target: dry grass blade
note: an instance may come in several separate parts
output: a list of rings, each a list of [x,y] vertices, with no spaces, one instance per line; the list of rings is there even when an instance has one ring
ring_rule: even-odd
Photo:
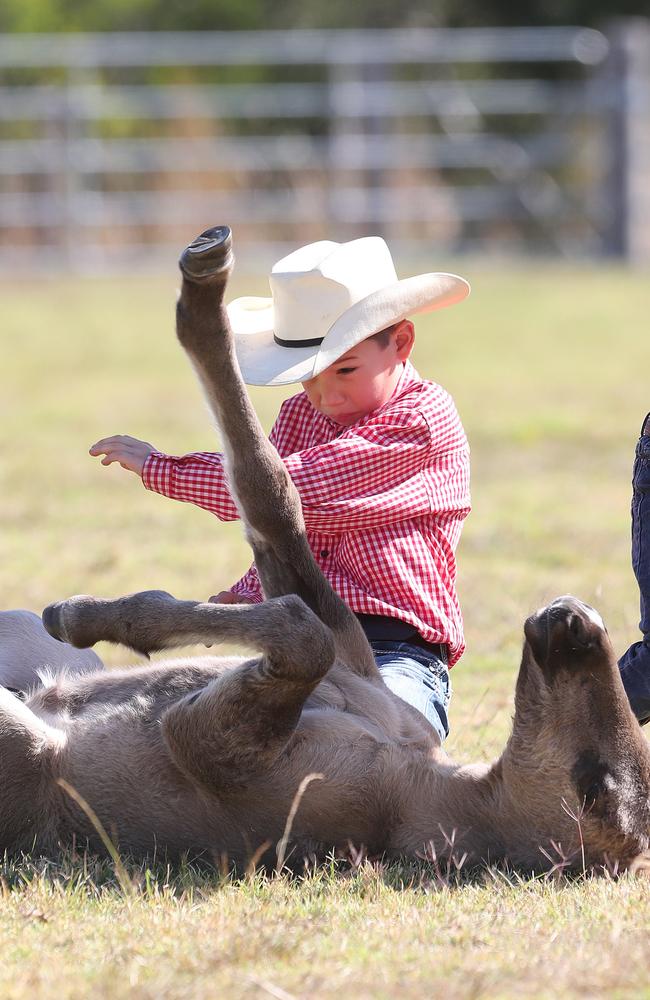
[[[294,797],[287,819],[282,837],[278,843],[277,850],[277,864],[276,869],[278,873],[281,872],[284,866],[286,855],[286,848],[296,814],[303,796],[310,783],[316,780],[323,780],[325,776],[321,773],[310,773],[303,778]]]
[[[265,840],[252,855],[247,865],[245,873],[246,878],[251,879],[255,874],[258,863],[269,848],[272,842],[268,840]]]
[[[294,995],[287,992],[280,987],[274,984],[261,979],[253,975],[249,975],[249,981],[261,989],[278,1000],[295,1000]]]
[[[63,779],[58,779],[58,783],[63,789],[83,811],[96,831],[114,863],[116,876],[125,895],[133,896],[137,890],[127,872],[116,848],[95,812],[86,800],[70,785]]]
[[[584,800],[581,809],[578,813],[571,809],[566,800],[562,797],[562,809],[576,824],[579,836],[583,875],[586,875],[586,865],[584,841],[581,820],[585,810],[585,804]]]

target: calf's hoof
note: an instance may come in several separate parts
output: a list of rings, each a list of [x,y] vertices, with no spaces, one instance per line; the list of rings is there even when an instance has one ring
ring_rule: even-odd
[[[104,634],[110,621],[110,616],[107,612],[112,602],[104,600],[100,597],[92,597],[88,594],[78,594],[63,601],[56,601],[46,607],[42,614],[43,624],[53,638],[77,647],[77,649],[87,649],[101,639],[111,638]]]
[[[206,230],[191,242],[182,253],[179,260],[179,267],[185,277],[191,281],[206,281],[214,277],[224,277],[229,273],[234,262],[234,255],[232,249],[232,236],[230,228],[224,224]]]
[[[53,638],[79,648],[87,648],[93,645],[97,640],[83,623],[84,613],[99,602],[94,598],[86,595],[77,595],[66,600],[55,602],[47,606],[42,613],[42,619],[45,629]]]
[[[167,591],[151,590],[128,595],[115,599],[104,599],[86,595],[77,595],[65,600],[51,604],[41,613],[44,626],[53,637],[78,648],[87,648],[99,641],[105,641],[122,644],[144,655],[162,648],[157,638],[159,632],[168,620],[170,611],[179,603]]]

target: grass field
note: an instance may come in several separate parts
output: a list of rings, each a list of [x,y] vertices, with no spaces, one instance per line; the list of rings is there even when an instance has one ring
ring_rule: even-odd
[[[346,876],[323,871],[301,883],[255,879],[239,886],[196,872],[136,874],[139,888],[132,897],[121,892],[106,866],[74,859],[57,868],[5,866],[0,903],[0,997],[16,997],[349,997],[432,997],[577,996],[650,997],[648,938],[650,887],[641,881],[523,881],[514,875],[464,874],[449,886],[424,869],[362,867]],[[650,286],[645,275],[621,270],[542,265],[533,269],[463,266],[474,288],[467,304],[418,322],[417,367],[453,392],[472,445],[474,507],[459,549],[460,590],[466,618],[467,654],[454,670],[449,751],[464,760],[495,756],[507,736],[524,616],[559,593],[573,592],[600,608],[619,650],[635,638],[639,607],[629,563],[629,483],[634,442],[650,399],[647,317],[650,313]],[[0,606],[40,609],[52,599],[83,591],[109,596],[152,586],[184,598],[204,597],[233,582],[249,563],[238,525],[221,525],[206,512],[147,493],[134,476],[87,457],[88,445],[108,433],[132,433],[171,453],[215,448],[215,439],[199,390],[173,335],[174,274],[165,279],[2,284],[3,322],[0,332]],[[258,389],[253,398],[268,429],[282,394]],[[111,665],[125,661],[119,650],[103,647],[97,650]]]

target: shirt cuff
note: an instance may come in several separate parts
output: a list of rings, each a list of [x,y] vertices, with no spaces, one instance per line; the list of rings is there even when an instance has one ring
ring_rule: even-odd
[[[247,599],[253,603],[263,603],[264,599],[263,594],[258,590],[252,590],[247,587],[245,583],[240,580],[232,586],[230,588],[231,592]]]
[[[167,456],[155,451],[151,451],[145,460],[141,475],[142,482],[146,489],[169,497],[172,483],[172,463]]]

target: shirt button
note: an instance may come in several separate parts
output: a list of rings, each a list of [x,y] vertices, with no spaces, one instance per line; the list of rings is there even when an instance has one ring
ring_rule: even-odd
[[[327,558],[329,555],[329,550],[325,549],[324,549],[320,551],[320,557],[323,558]]]

